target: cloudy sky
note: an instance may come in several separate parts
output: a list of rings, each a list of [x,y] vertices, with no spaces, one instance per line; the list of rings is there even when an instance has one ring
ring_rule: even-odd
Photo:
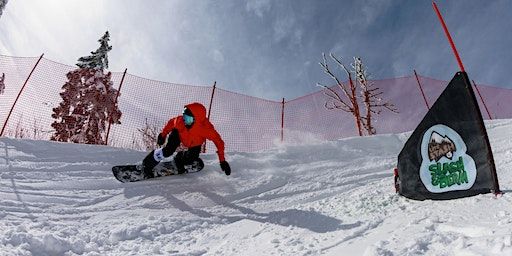
[[[374,79],[410,76],[415,68],[422,75],[449,81],[458,67],[429,0],[414,0],[275,0],[224,0],[220,1],[198,0],[153,1],[117,0],[60,1],[10,0],[0,19],[0,55],[37,56],[44,52],[46,58],[73,66],[79,57],[87,55],[99,46],[97,41],[107,29],[110,33],[113,49],[109,54],[110,71],[122,71],[127,67],[129,73],[147,78],[183,84],[210,85],[216,80],[220,88],[271,100],[292,99],[318,90],[317,81],[328,85],[330,81],[318,65],[322,52],[335,54],[348,64],[353,56],[360,56]],[[458,48],[467,72],[477,83],[512,88],[512,83],[508,76],[512,62],[512,1],[506,0],[437,1]]]

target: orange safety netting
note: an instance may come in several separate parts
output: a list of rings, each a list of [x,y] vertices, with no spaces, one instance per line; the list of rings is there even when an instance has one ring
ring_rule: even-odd
[[[123,81],[118,100],[122,116],[120,125],[111,125],[108,144],[112,146],[145,150],[141,130],[148,124],[160,130],[169,118],[180,115],[184,105],[191,102],[199,102],[211,109],[210,119],[225,141],[227,151],[238,151],[247,152],[271,148],[280,141],[295,143],[300,143],[306,140],[329,140],[358,135],[353,115],[339,110],[329,110],[325,108],[325,103],[328,98],[320,91],[295,99],[282,102],[272,101],[232,92],[210,86],[191,86],[157,81],[126,74]],[[65,65],[43,58],[36,64],[40,58],[0,56],[0,76],[5,73],[5,91],[0,96],[0,125],[5,128],[2,136],[48,140],[54,131],[50,125],[54,120],[51,116],[53,108],[59,105],[61,88],[67,80],[65,74],[77,67]],[[395,105],[399,114],[383,110],[380,115],[375,116],[374,124],[378,134],[403,132],[413,130],[428,110],[418,85],[416,76],[371,81],[384,93],[380,96]],[[507,103],[512,100],[512,90],[490,86],[478,85],[479,90],[493,119],[512,118],[512,110]],[[419,76],[419,80],[429,105],[433,104],[448,82]],[[112,72],[114,88],[119,89],[124,72]],[[490,119],[478,94],[477,93],[477,97],[484,119]],[[33,67],[36,66],[23,91],[19,94]],[[215,150],[214,144],[208,141],[206,147],[210,152]],[[20,95],[8,120],[6,120],[18,94]],[[213,99],[210,107],[213,92]]]

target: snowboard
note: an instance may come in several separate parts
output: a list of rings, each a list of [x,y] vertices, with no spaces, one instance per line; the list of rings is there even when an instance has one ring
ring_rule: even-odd
[[[133,182],[166,176],[175,175],[179,174],[174,160],[169,161],[161,162],[152,169],[154,177],[145,177],[142,169],[142,165],[121,165],[112,167],[112,172],[116,179],[123,183],[128,182]],[[185,172],[180,174],[192,173],[201,171],[205,167],[203,162],[200,158],[189,165],[185,165]]]

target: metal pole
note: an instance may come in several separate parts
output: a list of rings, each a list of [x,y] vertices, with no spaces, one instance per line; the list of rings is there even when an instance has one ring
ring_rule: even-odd
[[[482,96],[478,87],[474,81],[475,80],[472,80],[474,87],[475,87],[480,98],[489,117],[490,119],[491,121],[492,119],[491,115],[488,109]]]
[[[120,93],[124,80],[125,76],[127,72],[127,68],[126,67],[121,80],[120,83],[116,97],[115,102],[117,104]],[[106,136],[105,145],[109,144],[108,143],[109,135],[111,127],[112,122],[112,118],[110,116],[109,118],[109,122]]]
[[[39,58],[31,71],[28,76],[18,94],[14,102],[10,111],[9,112],[7,117],[5,121],[2,129],[0,133],[0,137],[3,136],[3,135],[9,119],[17,102],[26,86],[31,76],[38,65],[41,59],[43,58],[44,54],[44,52]]]
[[[281,142],[285,141],[284,140],[284,112],[285,102],[285,98],[283,98],[282,101],[282,107],[281,120],[282,118],[281,127]]]
[[[216,88],[216,81],[214,81],[214,83],[211,96],[209,107],[208,114],[207,118],[208,118],[209,121],[210,119],[211,109],[212,107],[214,96]],[[205,153],[206,151],[206,143],[207,142],[203,143],[202,149],[202,153]]]
[[[459,71],[465,72],[465,70],[460,57],[454,43],[446,25],[442,16],[435,2],[432,2],[433,6],[434,9],[441,23],[445,33],[453,51],[458,63],[461,70]]]
[[[431,109],[430,108],[427,100],[423,90],[417,74],[416,70],[414,70],[414,74],[416,78],[418,84],[422,95],[425,103],[427,107],[427,110]]]

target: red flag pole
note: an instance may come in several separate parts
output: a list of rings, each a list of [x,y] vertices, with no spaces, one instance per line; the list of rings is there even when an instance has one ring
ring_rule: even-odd
[[[500,185],[498,182],[498,176],[496,173],[496,166],[494,162],[494,157],[492,156],[492,152],[491,148],[485,127],[481,122],[481,128],[485,135],[486,142],[488,151],[487,158],[489,159],[491,167],[491,174],[493,179],[494,187],[492,191],[496,196],[503,193],[500,190]],[[446,25],[444,22],[443,17],[439,11],[435,2],[432,2],[432,5],[437,14],[437,16],[441,22],[441,25],[443,25],[444,32],[446,35],[454,53],[458,63],[459,63],[460,71],[464,73],[466,72],[463,65],[454,43]],[[464,81],[469,88],[471,88],[471,84],[467,78],[467,74]],[[482,118],[481,112],[479,112],[481,120]],[[473,96],[475,100],[476,102],[476,96]]]
[[[496,170],[493,156],[489,141],[485,127],[481,122],[481,128],[485,134],[485,138],[487,145],[489,149],[488,154],[488,158],[490,162],[491,168],[491,174],[493,178],[494,186],[494,191],[491,190],[496,196],[503,193],[500,190],[496,172]],[[451,37],[451,36],[435,2],[432,2],[435,11],[443,27],[445,33],[453,51],[459,65],[461,72],[466,73],[460,57]],[[469,88],[471,88],[471,83],[465,77],[464,81]],[[480,119],[483,119],[480,112]],[[475,99],[476,101],[476,97],[474,95]]]
[[[449,32],[447,27],[441,14],[435,2],[432,2],[433,6],[434,9],[442,25],[447,38],[450,44],[458,63],[459,67],[460,67],[460,71],[465,72],[465,70],[462,62],[454,43]]]

